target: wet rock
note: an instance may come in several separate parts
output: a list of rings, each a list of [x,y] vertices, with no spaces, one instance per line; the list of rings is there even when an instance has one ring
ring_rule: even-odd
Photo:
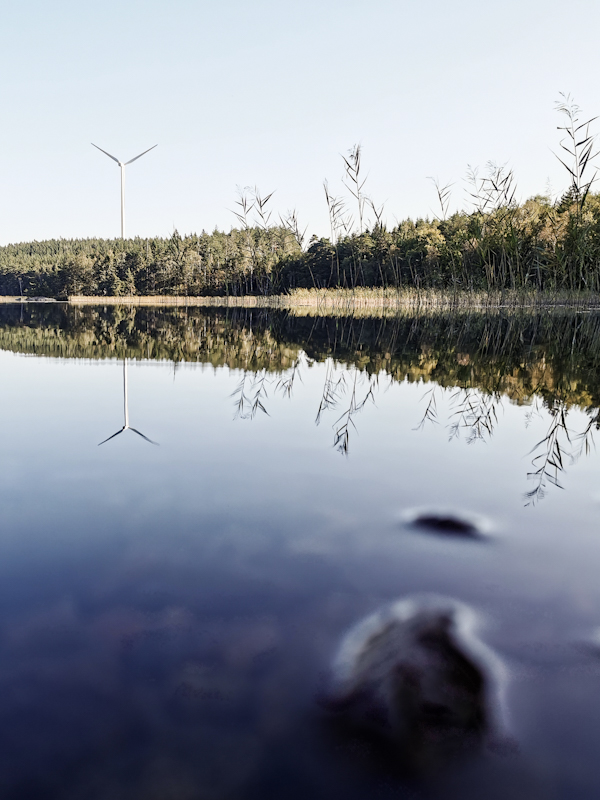
[[[364,619],[345,636],[333,665],[331,687],[324,703],[341,734],[363,736],[381,753],[412,769],[430,768],[461,752],[470,751],[502,739],[500,720],[500,689],[502,670],[498,658],[474,635],[475,616],[469,608],[453,600],[431,596],[420,596],[399,601]]]
[[[431,509],[420,509],[406,511],[402,517],[405,524],[411,527],[438,535],[480,540],[484,538],[485,532],[489,529],[489,525],[485,519],[473,514],[456,512],[447,510]]]

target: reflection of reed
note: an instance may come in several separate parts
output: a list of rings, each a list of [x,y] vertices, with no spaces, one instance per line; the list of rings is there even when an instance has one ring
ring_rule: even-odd
[[[376,382],[376,376],[371,376],[368,383],[368,389],[361,401],[357,397],[357,382],[358,374],[355,370],[350,392],[349,404],[342,414],[334,424],[335,435],[334,436],[334,446],[338,451],[344,455],[348,455],[350,434],[351,429],[357,430],[354,420],[355,415],[362,410],[369,400],[374,402],[374,390]]]
[[[355,369],[351,377],[345,372],[341,372],[338,376],[335,364],[331,358],[327,363],[323,390],[315,421],[318,426],[325,412],[338,408],[341,402],[349,391],[348,402],[343,412],[334,423],[334,447],[341,453],[345,455],[349,454],[350,433],[352,429],[357,430],[354,418],[364,407],[370,401],[374,402],[375,397],[374,393],[378,382],[377,376],[369,376],[367,390],[362,399],[358,398],[357,392],[360,373]]]
[[[253,419],[259,411],[268,414],[264,402],[268,396],[267,391],[267,375],[266,370],[254,373],[245,370],[240,381],[232,394],[236,398],[236,406],[235,419]]]
[[[577,432],[569,428],[568,423],[569,409],[564,401],[556,398],[548,411],[551,419],[547,434],[534,447],[530,453],[537,453],[532,460],[534,470],[527,475],[528,479],[534,482],[534,487],[525,495],[529,505],[545,497],[548,484],[563,489],[559,476],[565,473],[567,458],[570,464],[576,463],[582,456],[590,454],[594,446],[594,431],[600,430],[600,409],[587,409],[589,420],[583,431]],[[571,449],[571,445],[577,443],[576,449]]]
[[[571,438],[567,423],[567,408],[563,402],[556,400],[550,410],[551,422],[547,433],[543,439],[536,444],[531,453],[543,450],[531,460],[534,470],[526,475],[528,479],[534,481],[534,487],[524,495],[530,505],[544,498],[546,494],[546,488],[548,484],[558,487],[563,488],[559,480],[559,474],[563,472],[565,468],[564,463],[567,452],[565,443],[561,439],[566,440],[567,445],[571,443]]]
[[[568,426],[569,406],[561,397],[555,397],[547,410],[550,417],[550,423],[546,434],[531,450],[533,470],[527,473],[527,479],[533,482],[533,488],[525,493],[526,505],[532,505],[545,498],[549,485],[562,489],[561,475],[565,473],[567,462],[573,464],[582,456],[590,453],[594,445],[593,433],[600,428],[600,409],[587,409],[589,420],[583,431],[577,432]],[[486,395],[468,388],[455,390],[450,399],[450,422],[447,427],[450,440],[459,436],[460,430],[464,428],[468,431],[466,439],[467,444],[485,440],[491,437],[498,422],[498,408],[502,403],[502,397],[497,394]],[[422,397],[428,401],[422,418],[415,430],[422,430],[428,422],[439,423],[435,386]],[[534,416],[543,416],[539,401],[534,401],[533,407],[525,416],[525,427],[528,428]],[[577,443],[577,449],[570,448],[573,443]]]
[[[427,423],[438,424],[437,400],[436,395],[436,391],[438,387],[434,385],[434,386],[427,390],[422,399],[428,396],[428,401],[423,416],[421,420],[414,430],[422,430]]]
[[[450,400],[451,412],[450,416],[452,421],[448,425],[449,439],[459,438],[462,428],[468,431],[466,440],[468,444],[491,437],[497,422],[497,408],[501,403],[501,396],[497,394],[486,395],[476,390],[467,388],[455,390],[452,394]],[[422,418],[414,430],[422,430],[427,423],[438,424],[439,420],[437,397],[439,387],[435,385],[423,395],[423,400],[428,399]]]
[[[466,441],[469,445],[478,440],[483,440],[492,436],[497,419],[497,407],[502,399],[496,395],[486,395],[470,389],[459,389],[453,395],[451,401],[455,409],[452,413],[453,421],[449,427],[449,438],[453,439],[459,436],[461,428],[466,428],[468,432]]]
[[[343,372],[336,376],[336,366],[332,359],[329,359],[326,366],[326,371],[324,385],[321,399],[315,421],[318,426],[320,424],[322,416],[326,411],[336,408],[345,387],[346,381],[345,373]]]
[[[589,455],[592,449],[595,445],[594,440],[594,431],[600,430],[600,409],[588,409],[587,413],[590,418],[585,428],[581,433],[577,435],[576,440],[579,446],[573,457],[576,459],[583,455]]]
[[[275,389],[281,391],[284,396],[291,398],[295,381],[297,378],[301,380],[300,373],[300,369],[302,362],[302,354],[293,363],[290,373],[285,376],[282,375],[279,379]]]

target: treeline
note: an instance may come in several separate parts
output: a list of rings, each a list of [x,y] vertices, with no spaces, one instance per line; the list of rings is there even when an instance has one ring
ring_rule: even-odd
[[[0,248],[0,294],[13,295],[66,297],[72,295],[178,295],[191,296],[233,294],[274,294],[284,288],[281,274],[290,260],[301,256],[301,250],[293,235],[284,227],[275,226],[267,229],[254,228],[181,237],[176,231],[169,239],[104,240],[100,239],[60,240],[11,245]]]
[[[328,238],[314,238],[304,250],[294,232],[282,225],[182,236],[176,232],[169,238],[121,240],[58,240],[0,247],[0,294],[33,296],[108,295],[271,295],[297,288],[338,288],[379,287],[484,290],[519,289],[600,291],[600,196],[589,194],[582,203],[563,198],[559,204],[540,196],[519,205],[512,202],[489,211],[460,212],[445,219],[406,220],[389,229],[381,222],[362,232]]]

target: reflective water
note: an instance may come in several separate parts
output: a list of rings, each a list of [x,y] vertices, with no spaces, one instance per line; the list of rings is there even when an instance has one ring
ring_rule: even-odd
[[[600,554],[598,458],[592,443],[600,404],[600,318],[592,314],[424,316],[379,319],[298,317],[261,311],[70,308],[60,305],[0,307],[1,429],[0,446],[0,787],[6,798],[376,798],[597,798],[600,787],[595,755],[600,731]],[[338,645],[352,625],[389,603],[424,591],[468,605],[478,619],[478,636],[504,667],[503,708],[511,744],[405,774],[374,754],[371,742],[332,727],[321,702]],[[456,535],[448,519],[465,517],[483,528],[479,536]],[[446,520],[441,526],[407,524],[416,508]]]

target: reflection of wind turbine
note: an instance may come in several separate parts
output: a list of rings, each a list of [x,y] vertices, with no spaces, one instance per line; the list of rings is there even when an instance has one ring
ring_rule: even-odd
[[[124,401],[124,425],[121,430],[118,431],[106,439],[99,443],[99,446],[127,430],[131,430],[153,445],[159,444],[153,441],[136,429],[132,428],[129,424],[128,399],[127,363],[127,359],[125,357],[123,365],[123,379]]]
[[[122,162],[117,158],[93,143],[91,144],[112,159],[118,164],[121,170],[121,238],[124,239],[124,199],[125,177],[125,166],[133,162],[157,146],[155,145],[127,162]]]

